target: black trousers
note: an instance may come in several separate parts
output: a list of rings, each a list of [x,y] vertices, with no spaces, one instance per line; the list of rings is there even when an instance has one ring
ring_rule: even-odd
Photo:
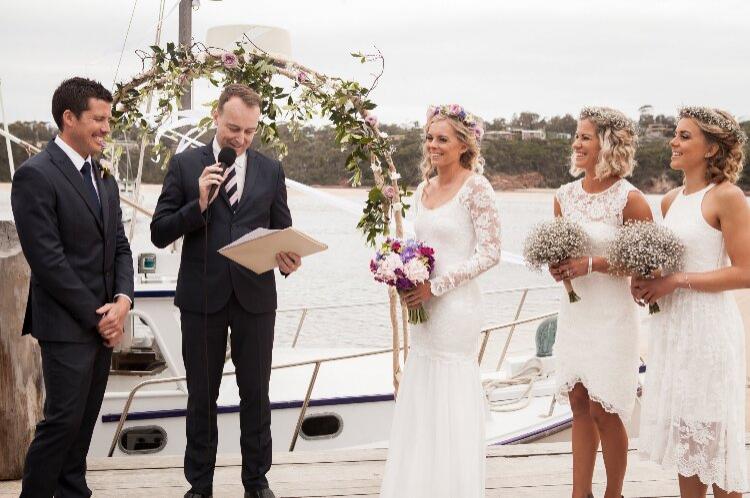
[[[212,492],[218,438],[217,415],[217,401],[226,351],[228,328],[231,328],[231,350],[240,398],[240,415],[242,466],[242,482],[247,492],[269,486],[265,475],[271,467],[272,451],[270,402],[268,393],[271,369],[275,319],[275,312],[256,314],[247,312],[239,303],[233,294],[225,307],[217,313],[207,314],[181,311],[182,349],[187,378],[188,396],[186,426],[187,441],[184,462],[184,473],[193,491],[203,493]]]
[[[37,424],[35,435],[26,456],[21,494],[21,498],[49,498],[88,497],[92,494],[86,483],[86,459],[92,435],[101,406],[109,374],[112,350],[103,345],[99,339],[86,343],[40,341],[43,375],[45,386],[44,419]]]

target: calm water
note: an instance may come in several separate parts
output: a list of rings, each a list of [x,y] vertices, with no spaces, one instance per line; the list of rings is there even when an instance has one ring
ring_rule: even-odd
[[[280,309],[387,301],[386,287],[373,281],[367,264],[373,252],[356,229],[358,215],[327,204],[314,196],[289,190],[289,203],[295,226],[328,245],[329,250],[305,259],[302,268],[289,279],[277,278]],[[382,347],[391,345],[391,334],[387,304],[381,304],[343,309],[309,310],[299,340],[299,346],[353,346]],[[520,254],[525,234],[534,223],[551,217],[553,192],[498,192],[497,197],[502,223],[503,250]],[[503,262],[480,277],[483,290],[505,289],[554,284],[548,275],[531,272],[523,267]],[[517,293],[486,296],[484,312],[486,324],[498,324],[512,320],[521,295]],[[533,292],[527,298],[521,318],[557,309],[559,290],[553,289]],[[278,315],[276,337],[277,344],[290,344],[301,315],[299,311],[282,312]],[[141,215],[132,244],[135,252],[154,251],[149,242],[148,223]],[[510,351],[520,352],[532,349],[534,325],[518,328]],[[328,193],[363,206],[366,191],[347,189],[325,189]],[[0,218],[10,218],[9,186],[4,184],[0,186]],[[151,209],[155,205],[160,186],[143,186],[144,204]],[[492,344],[498,346],[505,336],[498,333]],[[654,208],[658,202],[657,196],[649,196],[649,201]]]

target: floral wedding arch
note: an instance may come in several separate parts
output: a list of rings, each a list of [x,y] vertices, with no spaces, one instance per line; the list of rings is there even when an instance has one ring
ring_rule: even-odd
[[[357,228],[361,230],[369,244],[374,245],[379,237],[390,235],[390,221],[395,221],[395,237],[403,237],[403,217],[406,209],[400,199],[410,194],[397,182],[400,178],[392,158],[392,146],[386,134],[379,130],[377,117],[371,112],[376,106],[369,98],[370,90],[357,82],[327,76],[295,62],[258,51],[248,51],[241,42],[231,51],[213,48],[197,42],[188,48],[170,43],[164,48],[154,45],[147,51],[138,51],[145,67],[152,66],[127,82],[116,84],[113,106],[113,134],[139,128],[145,140],[154,141],[151,152],[168,162],[169,150],[157,140],[158,130],[168,122],[177,109],[176,105],[191,81],[204,78],[217,88],[233,83],[245,84],[258,92],[262,97],[259,137],[282,157],[287,153],[286,145],[280,140],[277,123],[284,122],[296,139],[303,125],[315,117],[326,117],[335,129],[335,140],[348,155],[344,167],[350,174],[351,186],[361,186],[362,164],[368,162],[376,183],[369,193]],[[398,391],[401,369],[401,335],[403,340],[404,361],[408,351],[407,309],[402,304],[400,317],[398,311],[399,298],[393,287],[388,287],[390,306],[390,319],[393,335],[393,373],[394,389]],[[141,109],[149,94],[158,98],[157,113],[146,117]],[[382,60],[382,56],[352,53],[363,63],[375,60]],[[213,122],[209,112],[197,125],[206,132]],[[276,85],[279,79],[288,81],[286,88]]]

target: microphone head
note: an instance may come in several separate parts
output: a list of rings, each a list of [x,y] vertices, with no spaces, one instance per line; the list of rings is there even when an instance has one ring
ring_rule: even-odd
[[[226,166],[231,166],[235,162],[237,155],[236,151],[230,147],[223,147],[220,151],[218,157],[218,162]]]

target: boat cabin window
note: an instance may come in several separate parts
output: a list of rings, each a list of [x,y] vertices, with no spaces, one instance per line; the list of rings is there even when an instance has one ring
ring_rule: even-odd
[[[302,423],[300,434],[302,438],[307,440],[326,439],[331,439],[337,437],[341,432],[343,428],[343,421],[339,415],[334,413],[323,413],[306,416]]]
[[[167,442],[167,435],[165,430],[158,426],[153,425],[151,426],[139,426],[129,427],[123,430],[119,439],[119,448],[126,454],[142,454],[155,453],[163,450]]]

